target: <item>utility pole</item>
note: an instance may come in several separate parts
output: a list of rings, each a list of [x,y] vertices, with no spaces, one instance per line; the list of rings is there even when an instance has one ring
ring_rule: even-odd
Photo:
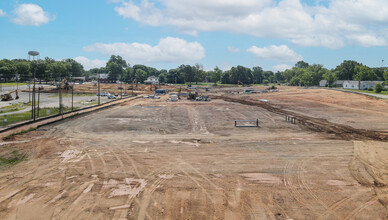
[[[98,74],[98,105],[100,105],[100,98],[101,94],[100,87],[100,74]]]
[[[32,109],[33,119],[35,122],[36,118],[35,105],[36,105],[35,100],[36,99],[35,92],[36,81],[35,78],[36,68],[34,69],[33,80],[33,90],[32,105]]]
[[[40,93],[41,87],[38,87],[38,101],[37,114],[37,118],[39,118],[40,104],[39,106],[40,102]]]
[[[75,85],[73,80],[72,91],[72,107],[71,111],[75,110],[74,109],[73,101],[74,93],[74,85]]]

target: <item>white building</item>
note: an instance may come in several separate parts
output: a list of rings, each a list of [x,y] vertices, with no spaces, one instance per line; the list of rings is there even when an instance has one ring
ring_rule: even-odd
[[[348,80],[350,81],[344,81],[343,86],[343,88],[348,89],[362,90],[366,90],[372,88],[372,90],[375,86],[375,85],[379,83],[382,84],[385,82],[381,81],[352,81]]]
[[[154,76],[151,76],[147,78],[148,79],[143,82],[146,84],[155,84],[153,85],[159,84],[159,80],[158,77]]]
[[[327,83],[327,80],[321,80],[319,84],[320,87],[326,87]]]

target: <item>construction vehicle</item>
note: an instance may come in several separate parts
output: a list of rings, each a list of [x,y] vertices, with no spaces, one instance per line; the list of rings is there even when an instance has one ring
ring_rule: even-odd
[[[68,82],[66,78],[65,78],[59,83],[58,87],[67,91],[73,88],[73,86]]]
[[[11,94],[14,93],[16,93],[16,97],[15,98],[16,100],[19,99],[18,92],[19,91],[16,90],[12,91],[8,93],[1,95],[1,101],[10,101],[14,100]]]
[[[158,89],[157,85],[153,84],[150,84],[150,91],[155,91]],[[154,87],[154,90],[153,89]]]
[[[243,87],[250,87],[251,85],[250,84],[246,84],[240,81],[237,82],[239,86],[240,85]]]
[[[199,95],[198,96],[198,92],[192,93],[190,90],[189,95],[187,98],[189,100],[196,100],[196,99]]]

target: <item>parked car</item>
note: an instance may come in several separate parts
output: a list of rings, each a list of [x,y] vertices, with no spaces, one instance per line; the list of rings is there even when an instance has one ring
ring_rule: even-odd
[[[108,99],[116,99],[116,96],[112,95],[108,95],[108,97],[107,95]]]

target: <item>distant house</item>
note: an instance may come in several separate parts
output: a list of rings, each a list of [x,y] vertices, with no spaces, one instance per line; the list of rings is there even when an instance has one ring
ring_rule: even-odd
[[[326,87],[327,85],[327,80],[321,80],[319,84],[320,87]]]
[[[109,78],[109,74],[99,74],[95,75],[90,75],[89,78],[91,80],[96,80],[96,82],[99,78],[100,82],[101,83],[112,83],[111,79],[110,81]]]
[[[79,83],[82,83],[86,81],[86,77],[72,77],[72,80]]]
[[[338,80],[334,82],[332,86],[335,87],[343,87],[344,81],[345,80]]]
[[[348,80],[350,81],[344,81],[343,86],[343,88],[348,89],[365,90],[372,88],[372,90],[375,86],[375,85],[379,83],[382,84],[385,82],[381,81],[352,81]]]
[[[159,80],[158,77],[154,76],[151,76],[147,78],[148,79],[143,82],[146,84],[155,84],[153,85],[159,84]]]

